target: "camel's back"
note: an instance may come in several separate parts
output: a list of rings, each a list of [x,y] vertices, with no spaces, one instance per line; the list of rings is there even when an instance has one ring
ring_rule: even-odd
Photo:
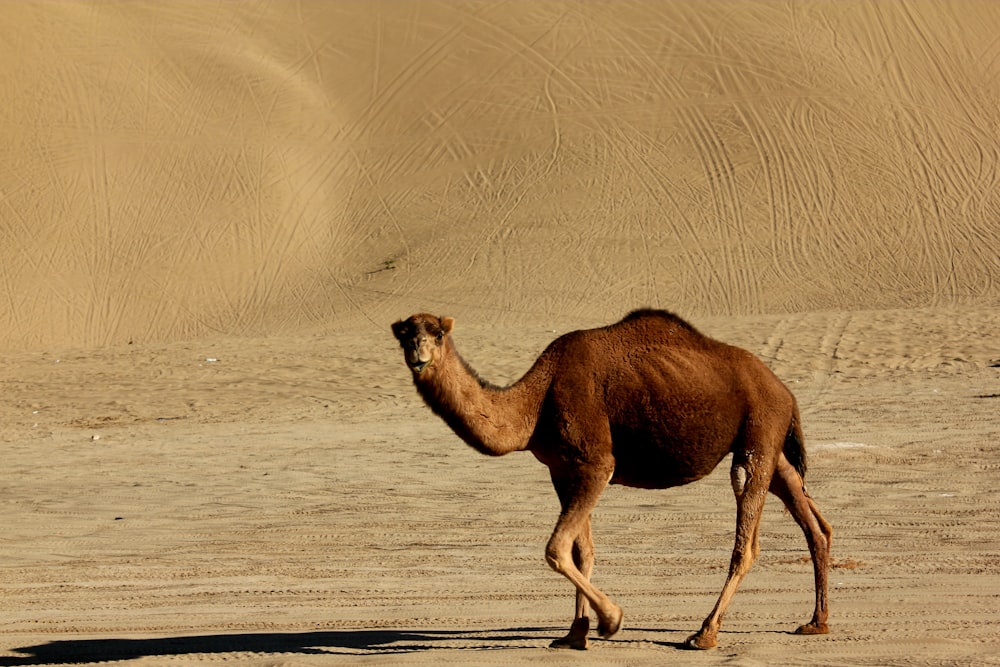
[[[705,336],[682,319],[666,311],[638,310],[618,322],[604,327],[569,333],[556,340],[544,354],[554,360],[553,390],[610,403],[606,407],[612,415],[617,404],[626,405],[633,401],[672,402],[681,398],[692,400],[707,394],[731,394],[747,375],[759,372],[762,364],[747,352]]]
[[[610,368],[620,370],[623,363],[627,365],[642,364],[649,359],[649,355],[668,355],[701,360],[708,357],[725,357],[737,349],[702,334],[693,326],[675,314],[663,310],[643,309],[634,311],[617,323],[598,328],[574,332],[563,337],[563,351],[568,354],[586,356],[607,360]]]
[[[616,407],[628,407],[634,400],[674,405],[696,401],[736,403],[747,400],[750,394],[791,394],[765,365],[750,352],[706,336],[678,316],[665,311],[647,309],[632,312],[619,322],[600,328],[572,332],[557,339],[544,354],[553,367],[552,387],[584,396],[591,394],[613,416]]]

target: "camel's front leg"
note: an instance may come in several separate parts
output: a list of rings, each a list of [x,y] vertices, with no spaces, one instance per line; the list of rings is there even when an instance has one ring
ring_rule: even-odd
[[[576,588],[576,614],[569,635],[550,644],[555,648],[587,649],[588,643],[589,619],[587,615],[588,604],[593,607],[598,617],[598,632],[603,637],[610,637],[621,628],[622,610],[589,581],[593,563],[593,545],[590,524],[590,514],[607,482],[607,477],[593,476],[585,478],[568,479],[552,477],[563,508],[555,529],[546,549],[546,559],[552,568],[570,580]]]
[[[565,637],[555,640],[550,644],[550,648],[568,648],[580,650],[585,650],[590,646],[587,637],[590,627],[590,620],[588,614],[589,604],[587,598],[581,591],[577,590],[574,620],[568,633]],[[592,573],[594,558],[594,551],[590,519],[589,516],[573,544],[573,555],[574,563],[584,577],[589,581]]]

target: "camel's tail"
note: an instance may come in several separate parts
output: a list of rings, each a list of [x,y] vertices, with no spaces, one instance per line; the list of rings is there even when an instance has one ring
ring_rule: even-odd
[[[807,467],[806,452],[798,406],[796,404],[793,409],[793,414],[785,440],[784,445],[783,452],[786,458],[804,480]]]

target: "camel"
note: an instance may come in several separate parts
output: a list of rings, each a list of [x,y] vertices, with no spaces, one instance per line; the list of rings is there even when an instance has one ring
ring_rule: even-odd
[[[779,497],[804,533],[813,563],[816,600],[812,619],[795,632],[808,635],[828,633],[827,578],[832,530],[805,488],[806,455],[797,402],[785,385],[753,354],[707,337],[672,312],[642,309],[607,327],[569,332],[551,343],[522,378],[504,389],[482,380],[459,354],[453,340],[454,318],[419,313],[392,325],[419,394],[461,439],[484,455],[497,456],[527,450],[548,467],[562,510],[545,550],[546,562],[576,588],[575,616],[567,635],[550,643],[553,648],[587,649],[590,627],[589,606],[597,613],[599,637],[609,638],[622,628],[623,610],[589,581],[595,559],[590,514],[608,483],[657,490],[691,483],[709,474],[731,452],[731,480],[737,507],[735,544],[725,584],[713,610],[684,646],[695,649],[714,648],[724,613],[740,583],[759,554],[760,519],[767,491]]]

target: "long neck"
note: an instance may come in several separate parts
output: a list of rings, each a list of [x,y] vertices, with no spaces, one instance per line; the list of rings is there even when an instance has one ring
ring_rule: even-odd
[[[447,352],[426,379],[422,374],[415,379],[416,386],[427,404],[468,444],[484,454],[496,456],[526,449],[537,424],[542,405],[551,377],[551,360],[544,354],[520,381],[506,388],[497,388],[481,380],[462,358],[449,339]]]

